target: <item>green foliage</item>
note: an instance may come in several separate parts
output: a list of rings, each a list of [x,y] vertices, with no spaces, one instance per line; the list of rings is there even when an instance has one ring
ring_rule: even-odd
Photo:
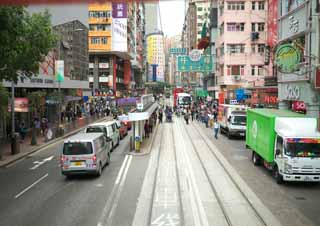
[[[44,111],[44,107],[45,101],[46,92],[40,91],[36,91],[28,94],[29,104],[29,109],[32,114],[32,116],[39,116],[43,115]]]
[[[0,80],[5,79],[11,81],[17,82],[19,73],[29,77],[38,72],[39,64],[54,46],[56,42],[56,36],[53,34],[50,15],[47,11],[43,13],[36,13],[31,15],[26,11],[24,7],[18,6],[0,6],[0,60]]]
[[[7,116],[8,114],[8,102],[9,94],[5,87],[4,88],[0,82],[0,115],[3,116]]]

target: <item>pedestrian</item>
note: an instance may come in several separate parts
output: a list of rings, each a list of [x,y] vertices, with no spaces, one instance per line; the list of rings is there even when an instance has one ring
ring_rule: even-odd
[[[37,116],[34,120],[34,123],[36,131],[37,136],[39,136],[41,128],[41,123],[38,117]]]
[[[148,138],[149,136],[149,128],[148,121],[146,121],[144,125],[145,138]]]
[[[194,116],[195,112],[193,108],[191,111],[191,118],[193,122],[194,120]]]
[[[217,120],[214,122],[214,135],[215,139],[218,139],[218,133],[220,126]]]
[[[162,123],[163,117],[163,111],[161,110],[160,109],[158,117],[159,119],[159,123]]]
[[[23,120],[20,124],[19,129],[20,130],[19,133],[20,131],[21,142],[23,142],[25,138],[26,134],[27,131],[26,126],[24,121]]]
[[[154,121],[153,123],[153,117],[150,117],[149,121],[148,125],[149,123],[149,133],[152,133],[153,129],[153,125]]]
[[[209,114],[209,127],[212,128],[213,128],[214,122],[214,118],[213,114]]]
[[[189,123],[189,116],[190,118],[189,113],[187,110],[184,115],[184,119],[185,119],[187,126]]]

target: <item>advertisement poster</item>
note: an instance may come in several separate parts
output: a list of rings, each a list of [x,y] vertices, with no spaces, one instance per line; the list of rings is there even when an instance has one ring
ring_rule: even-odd
[[[28,98],[15,98],[14,105],[14,111],[17,112],[28,112],[29,110],[29,102]],[[11,107],[10,103],[12,102],[9,102],[8,107],[8,111],[11,112]]]
[[[270,47],[274,47],[277,43],[277,31],[278,27],[277,26],[278,8],[278,0],[269,0],[268,3],[268,19],[267,23],[268,31],[267,43]]]
[[[112,23],[112,51],[116,51],[125,52],[127,51],[127,4],[125,3],[112,3],[112,18],[113,16]]]
[[[58,60],[56,61],[55,62],[55,71],[56,81],[59,82],[63,82],[64,80],[64,61],[62,60]]]

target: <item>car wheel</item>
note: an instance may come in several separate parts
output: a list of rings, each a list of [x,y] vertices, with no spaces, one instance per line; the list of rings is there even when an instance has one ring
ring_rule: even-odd
[[[66,177],[69,181],[70,180],[73,178],[72,175],[66,175]]]
[[[252,155],[252,161],[255,166],[259,166],[260,164],[260,158],[253,150]]]
[[[277,166],[276,165],[273,169],[273,176],[276,181],[277,184],[282,184],[283,182],[283,177],[279,172],[279,170]]]

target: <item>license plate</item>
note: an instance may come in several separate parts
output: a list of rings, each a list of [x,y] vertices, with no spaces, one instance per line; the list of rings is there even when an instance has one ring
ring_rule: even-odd
[[[78,166],[82,166],[82,162],[80,161],[76,162],[73,162],[73,165]]]
[[[240,136],[244,136],[246,134],[244,133],[240,133]]]

